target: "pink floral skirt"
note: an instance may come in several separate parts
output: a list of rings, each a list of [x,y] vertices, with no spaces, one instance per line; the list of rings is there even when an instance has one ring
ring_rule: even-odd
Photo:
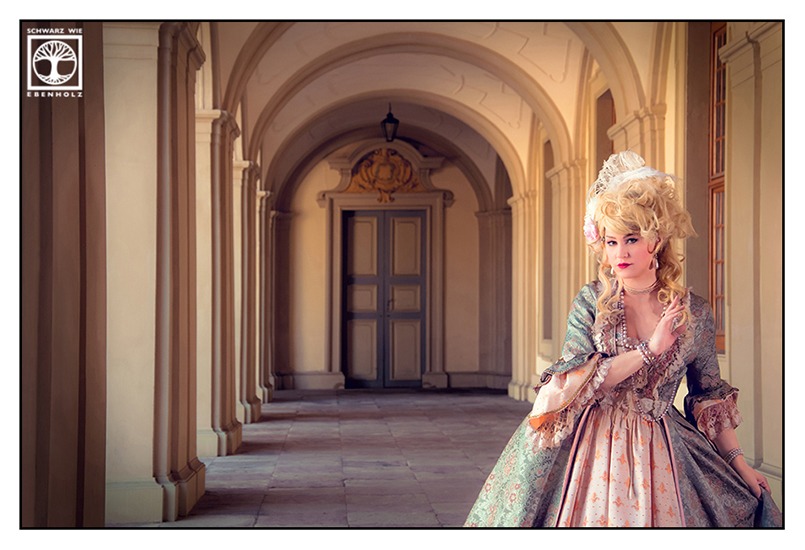
[[[679,499],[672,453],[663,423],[646,420],[637,412],[605,406],[595,406],[590,408],[580,422],[573,448],[566,478],[564,495],[558,515],[557,526],[574,527],[672,527],[685,525]]]

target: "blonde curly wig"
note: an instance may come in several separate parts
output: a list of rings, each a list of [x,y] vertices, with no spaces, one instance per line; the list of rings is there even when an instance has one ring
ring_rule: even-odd
[[[599,262],[598,277],[604,287],[597,304],[604,321],[615,322],[615,308],[619,299],[620,281],[607,273],[612,270],[603,247],[606,231],[622,234],[639,234],[650,243],[657,242],[655,249],[659,264],[657,278],[660,283],[658,300],[667,306],[676,296],[684,297],[688,291],[680,284],[683,257],[674,250],[673,242],[695,235],[690,215],[684,208],[676,191],[674,177],[645,166],[645,161],[635,153],[627,151],[610,156],[588,194],[588,244]],[[682,320],[686,321],[689,314],[686,310]],[[589,239],[591,231],[594,239]]]

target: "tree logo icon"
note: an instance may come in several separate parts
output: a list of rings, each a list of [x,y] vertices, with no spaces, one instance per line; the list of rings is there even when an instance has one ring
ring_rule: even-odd
[[[78,66],[76,54],[64,41],[58,40],[51,40],[44,43],[35,50],[32,61],[33,69],[37,76],[41,81],[51,85],[58,85],[64,83],[72,77]]]
[[[82,90],[82,36],[78,35],[71,36],[65,35],[38,35],[28,37],[28,90]]]

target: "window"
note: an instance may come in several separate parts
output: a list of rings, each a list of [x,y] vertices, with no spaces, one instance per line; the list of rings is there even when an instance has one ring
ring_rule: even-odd
[[[722,354],[725,350],[725,323],[724,319],[725,293],[725,249],[724,245],[725,227],[724,213],[725,209],[725,143],[726,133],[725,129],[726,107],[726,68],[718,56],[718,51],[726,42],[726,22],[711,23],[710,62],[710,86],[709,169],[708,180],[709,204],[709,297],[715,318],[717,351]]]
[[[608,159],[610,155],[614,153],[614,143],[609,137],[607,131],[614,125],[616,121],[614,102],[611,91],[608,89],[598,97],[596,101],[596,164],[594,165],[596,172],[602,167],[604,161]]]

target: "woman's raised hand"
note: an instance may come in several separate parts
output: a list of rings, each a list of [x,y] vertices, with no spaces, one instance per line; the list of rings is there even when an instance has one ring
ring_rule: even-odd
[[[685,329],[685,325],[680,323],[684,307],[678,294],[668,306],[661,317],[651,337],[648,342],[648,346],[651,352],[656,356],[661,354],[668,350],[678,337]]]

